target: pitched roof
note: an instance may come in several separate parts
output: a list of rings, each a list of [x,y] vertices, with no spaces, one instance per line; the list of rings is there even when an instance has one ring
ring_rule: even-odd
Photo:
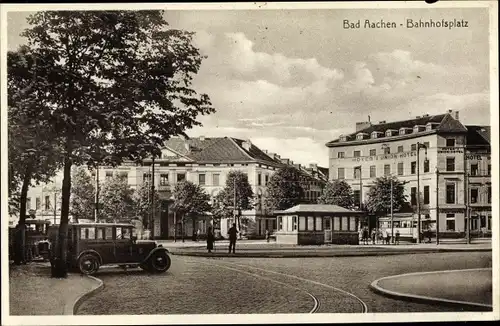
[[[355,214],[360,212],[355,211],[344,208],[337,205],[317,204],[299,204],[288,209],[281,211],[276,211],[277,214],[300,213],[300,212],[307,213],[329,213],[333,214],[336,213],[340,214],[344,213]]]
[[[489,126],[472,125],[468,125],[466,126],[467,130],[467,145],[486,146],[492,145],[491,144],[491,127]]]
[[[197,162],[237,162],[260,161],[266,162],[270,164],[276,165],[276,161],[267,155],[252,143],[247,151],[243,146],[244,140],[227,137],[219,137],[213,138],[205,137],[189,138],[189,139],[177,138],[171,138],[166,143],[166,147],[171,149]]]
[[[429,123],[439,124],[436,129],[437,131],[444,132],[467,132],[466,128],[459,121],[454,119],[448,112],[444,114],[434,115],[429,115],[407,120],[369,125],[368,127],[345,136],[347,137],[347,141],[356,140],[356,134],[361,133],[371,134],[373,132],[378,132],[384,134],[386,130],[394,130],[398,133],[401,128],[407,128],[412,129],[416,125],[424,126]],[[339,143],[340,139],[336,139],[329,142],[325,145]],[[412,130],[409,134],[413,134]],[[395,134],[391,135],[395,137]]]

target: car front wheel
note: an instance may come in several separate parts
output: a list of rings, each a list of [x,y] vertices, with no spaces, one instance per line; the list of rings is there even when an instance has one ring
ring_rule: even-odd
[[[166,272],[170,267],[171,263],[171,260],[168,254],[164,251],[155,251],[157,252],[153,253],[149,260],[149,268],[151,272],[160,273]]]
[[[99,267],[99,260],[95,255],[89,254],[84,254],[78,261],[78,266],[81,273],[87,275],[92,275],[96,273],[98,271]]]

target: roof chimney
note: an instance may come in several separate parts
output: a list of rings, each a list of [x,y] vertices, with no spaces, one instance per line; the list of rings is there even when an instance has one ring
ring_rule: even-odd
[[[251,144],[250,140],[246,139],[248,140],[246,140],[242,143],[242,147],[247,151],[251,151],[250,150],[252,143]]]
[[[455,119],[458,120],[459,120],[459,111],[455,111]]]

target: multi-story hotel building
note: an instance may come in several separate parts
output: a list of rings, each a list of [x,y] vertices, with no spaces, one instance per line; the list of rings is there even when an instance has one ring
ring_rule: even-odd
[[[356,131],[325,144],[329,149],[329,180],[342,179],[349,183],[360,203],[365,202],[369,188],[377,177],[394,175],[400,180],[406,181],[405,190],[410,202],[408,208],[394,214],[394,228],[399,229],[401,234],[416,236],[417,220],[417,199],[420,198],[421,227],[435,229],[439,217],[439,232],[445,234],[464,235],[470,218],[471,232],[491,233],[491,155],[489,126],[465,126],[460,122],[458,112],[449,111],[445,114],[420,116],[405,121],[373,123],[369,121],[356,123]],[[369,218],[369,227],[390,227],[389,215],[378,218]],[[420,189],[420,197],[416,194],[418,185]]]
[[[180,222],[172,209],[172,190],[176,183],[185,180],[201,185],[213,200],[224,187],[229,170],[238,170],[246,173],[255,196],[256,204],[255,209],[242,212],[242,216],[247,217],[256,222],[254,232],[258,235],[264,235],[266,230],[276,230],[276,220],[272,213],[263,205],[267,182],[274,172],[283,166],[292,165],[301,171],[302,182],[305,193],[304,203],[315,202],[328,178],[328,170],[312,164],[307,168],[274,154],[260,149],[249,141],[227,137],[217,138],[200,137],[196,138],[172,138],[165,143],[161,157],[154,160],[154,177],[155,189],[158,190],[161,201],[161,211],[156,214],[152,230],[155,238],[165,239],[174,237],[175,229],[179,237],[183,231],[186,236],[191,236],[194,227],[204,234],[209,222],[209,217],[201,217],[197,219],[197,226],[187,222],[181,229]],[[52,183],[30,188],[28,195],[27,209],[35,209],[37,218],[44,219],[51,219],[56,225],[59,221],[60,209],[60,192],[63,174],[59,172]],[[140,165],[130,162],[114,167],[101,166],[98,170],[98,179],[101,184],[116,174],[125,177],[132,188],[140,187],[144,182],[152,180],[152,159],[142,161]],[[215,227],[224,237],[232,220],[216,221]],[[88,171],[96,178],[95,171]]]

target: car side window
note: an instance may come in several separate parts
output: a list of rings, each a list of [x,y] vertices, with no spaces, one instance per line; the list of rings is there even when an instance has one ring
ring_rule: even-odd
[[[105,239],[108,240],[112,240],[113,238],[113,228],[111,227],[106,227],[105,232]]]
[[[123,234],[122,232],[123,236],[123,239],[130,239],[131,237],[131,230],[128,228],[122,228]]]
[[[116,239],[122,239],[122,231],[121,227],[117,227],[116,230]]]
[[[96,228],[94,227],[89,227],[88,230],[88,235],[87,239],[95,239],[96,233]]]
[[[104,229],[102,228],[97,228],[96,240],[97,239],[104,239]]]

